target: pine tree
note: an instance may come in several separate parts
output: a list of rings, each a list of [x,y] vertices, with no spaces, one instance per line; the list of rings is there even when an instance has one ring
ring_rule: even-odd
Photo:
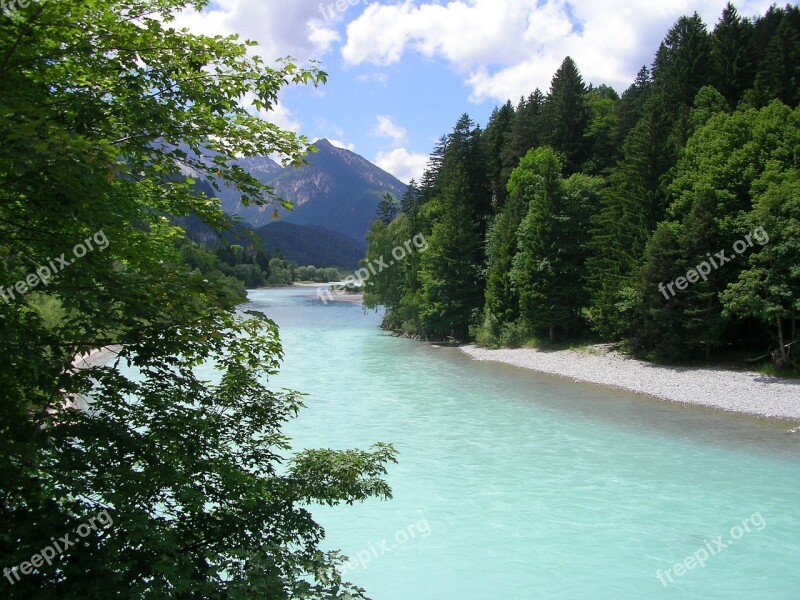
[[[730,107],[735,107],[748,89],[753,85],[755,78],[755,55],[751,44],[752,24],[747,20],[740,17],[735,7],[729,3],[725,8],[721,17],[715,28],[711,38],[711,54],[714,73],[713,83],[716,88],[723,96]]]
[[[692,17],[681,17],[668,33],[658,50],[653,69],[653,78],[657,92],[662,95],[665,101],[671,104],[676,112],[683,107],[691,107],[695,97],[700,88],[711,83],[711,60],[712,44],[705,25],[697,12]]]
[[[654,93],[650,104],[657,109],[655,114],[669,122],[673,129],[672,144],[680,147],[685,144],[689,136],[689,113],[698,92],[702,87],[712,83],[713,73],[711,66],[711,41],[705,25],[696,12],[692,17],[681,17],[669,32],[659,48],[653,67],[653,79]],[[665,146],[661,151],[669,151]]]
[[[759,74],[757,87],[762,88],[766,98],[772,99],[776,98],[792,108],[796,107],[800,101],[800,35],[792,26],[789,18],[785,16],[769,44],[764,66]]]
[[[452,173],[441,198],[432,201],[439,218],[434,224],[428,240],[430,248],[421,256],[419,277],[422,287],[422,302],[419,316],[426,335],[438,339],[452,338],[461,341],[468,339],[471,325],[477,322],[483,298],[484,291],[480,275],[480,263],[481,245],[473,207],[469,197],[466,171]]]
[[[506,187],[513,165],[509,164],[505,150],[510,145],[516,114],[510,101],[501,107],[494,110],[483,136],[484,152],[487,162],[487,169],[490,182],[492,198],[492,204],[495,210],[499,210],[505,204],[507,197]]]
[[[755,58],[757,69],[756,79],[763,78],[763,74],[770,66],[768,55],[770,46],[783,22],[787,19],[795,32],[800,32],[800,7],[788,5],[781,7],[773,4],[765,14],[754,21],[751,37],[751,42]],[[761,103],[750,102],[753,106],[762,107],[774,98],[768,97],[757,98]],[[763,92],[763,87],[756,92]]]
[[[527,99],[522,98],[517,108],[509,143],[504,152],[503,161],[512,170],[518,166],[520,161],[528,152],[544,143],[544,112],[545,96],[538,87]]]
[[[621,311],[626,319],[626,330],[633,349],[638,352],[655,353],[658,357],[673,360],[683,359],[683,328],[684,316],[682,308],[683,297],[679,294],[673,297],[665,286],[686,273],[687,267],[681,247],[681,229],[678,223],[664,221],[657,227],[647,248],[644,263],[631,285],[625,289],[624,294],[620,297]],[[661,289],[667,289],[665,296]]]
[[[629,321],[624,311],[629,308],[626,298],[632,293],[632,278],[641,264],[651,234],[665,215],[667,203],[661,179],[673,164],[673,156],[658,150],[668,146],[670,128],[667,119],[657,117],[653,108],[640,122],[629,135],[624,148],[624,157],[609,178],[609,184],[603,195],[601,209],[593,221],[593,255],[588,261],[587,281],[591,294],[591,314],[595,330],[610,340],[626,335]]]
[[[589,122],[589,114],[586,103],[586,87],[576,64],[571,58],[567,56],[553,78],[550,90],[544,106],[544,114],[546,126],[545,142],[557,151],[565,155],[565,169],[567,173],[573,173],[578,171],[587,154],[584,138]]]
[[[396,218],[400,208],[397,201],[392,194],[386,192],[378,204],[377,214],[377,218],[386,225],[388,225]]]
[[[270,257],[268,252],[265,253],[263,250],[260,249],[256,251],[255,260],[256,265],[260,268],[266,278],[270,277],[269,276],[269,265]]]
[[[589,238],[588,224],[597,204],[602,181],[583,175],[575,175],[565,182],[562,176],[563,166],[557,154],[549,148],[541,148],[530,152],[522,162],[520,168],[530,170],[531,182],[528,210],[518,230],[518,251],[513,260],[512,281],[519,291],[521,318],[528,329],[534,332],[547,332],[552,341],[559,330],[569,334],[575,333],[586,299],[580,283],[584,277]]]
[[[472,120],[469,115],[465,113],[459,118],[452,132],[448,137],[442,169],[440,176],[444,185],[448,185],[455,180],[465,179],[466,191],[465,200],[471,204],[475,216],[478,220],[480,235],[485,235],[486,221],[493,212],[491,189],[487,169],[487,162],[482,141],[482,130]]]
[[[707,281],[700,280],[693,283],[683,293],[683,334],[682,344],[686,351],[705,354],[705,360],[710,360],[714,348],[722,344],[725,331],[729,326],[728,319],[723,318],[719,296],[729,282],[735,275],[735,270],[729,269],[712,273]],[[685,256],[687,267],[693,268],[702,263],[708,263],[718,249],[725,246],[716,221],[717,207],[724,202],[717,191],[707,187],[700,187],[695,191],[696,197],[692,209],[682,225],[683,233],[681,245]]]
[[[620,154],[626,138],[644,115],[645,106],[651,94],[652,82],[648,66],[643,66],[638,73],[635,81],[623,94],[617,106],[617,127],[614,138],[616,148],[615,157]]]
[[[412,178],[400,202],[400,211],[411,219],[413,220],[420,207],[421,201],[421,191],[416,181]]]
[[[440,176],[443,168],[445,153],[447,149],[448,141],[448,136],[441,136],[431,153],[426,168],[419,185],[421,193],[421,200],[423,204],[429,201],[441,191],[441,180]]]

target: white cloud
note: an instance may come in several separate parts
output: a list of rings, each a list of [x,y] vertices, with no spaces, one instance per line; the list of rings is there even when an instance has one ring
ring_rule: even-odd
[[[472,101],[491,99],[501,102],[528,94],[537,87],[548,90],[552,76],[567,54],[575,59],[587,82],[611,84],[622,91],[631,83],[642,64],[649,64],[667,30],[680,15],[698,11],[710,27],[716,23],[727,0],[632,0],[624,2],[604,0],[452,0],[446,3],[405,1],[399,4],[371,4],[362,15],[348,25],[346,42],[341,55],[351,65],[370,64],[384,66],[396,63],[410,50],[427,57],[445,58],[463,76],[472,89]],[[773,0],[744,0],[738,3],[740,14],[747,15],[763,13]]]
[[[323,17],[319,0],[294,0],[287,2],[256,0],[218,0],[212,4],[213,9],[199,13],[193,10],[188,10],[179,15],[174,24],[178,28],[186,27],[195,33],[211,35],[226,35],[237,33],[244,39],[252,39],[260,44],[258,51],[265,59],[272,60],[290,55],[300,61],[321,57],[340,39],[339,35]]]
[[[378,115],[376,119],[377,120],[377,124],[375,128],[375,133],[380,136],[392,139],[394,145],[398,146],[404,143],[407,138],[407,130],[395,124],[392,118],[386,115]]]
[[[356,81],[363,83],[377,83],[385,87],[388,82],[388,74],[381,72],[377,72],[370,74],[364,74],[356,76]]]
[[[325,21],[330,22],[342,20],[347,12],[353,7],[359,4],[369,5],[372,0],[324,0],[319,3],[319,12],[323,17]]]
[[[313,21],[308,24],[308,39],[314,46],[322,52],[326,51],[336,42],[342,41],[340,35],[335,31]]]
[[[303,126],[301,122],[295,119],[292,112],[282,104],[279,102],[269,111],[261,111],[261,115],[268,121],[277,125],[283,129],[299,133]]]
[[[399,148],[386,152],[379,152],[373,162],[378,166],[396,177],[401,181],[408,184],[412,179],[419,181],[428,163],[429,156],[425,154],[410,153],[404,148]]]
[[[347,150],[354,152],[356,148],[355,144],[351,143],[346,143],[339,140],[328,138],[328,141],[335,147]]]
[[[327,139],[333,146],[352,151],[356,150],[356,144],[343,141],[349,137],[342,128],[324,118],[318,117],[314,119],[314,127],[308,133],[312,139]]]

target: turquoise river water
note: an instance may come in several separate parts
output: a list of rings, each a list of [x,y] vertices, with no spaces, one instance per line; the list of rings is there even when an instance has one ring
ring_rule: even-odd
[[[786,424],[774,424],[656,401],[495,364],[474,362],[455,349],[395,338],[379,329],[380,317],[352,303],[323,304],[310,288],[251,291],[251,305],[279,323],[286,356],[284,367],[272,385],[306,392],[307,407],[288,429],[296,448],[367,448],[376,441],[395,443],[400,459],[388,472],[395,499],[313,511],[326,530],[325,549],[339,549],[350,558],[345,578],[365,588],[374,600],[670,599],[683,598],[800,599],[800,436],[788,435]]]

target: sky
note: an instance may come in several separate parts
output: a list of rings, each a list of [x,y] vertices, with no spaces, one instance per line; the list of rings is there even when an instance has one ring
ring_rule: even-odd
[[[268,60],[291,56],[301,62],[318,59],[330,79],[320,88],[293,86],[282,91],[279,103],[266,118],[313,141],[325,137],[337,146],[354,151],[406,182],[420,178],[430,153],[439,138],[451,131],[459,117],[467,112],[478,125],[485,126],[494,108],[510,100],[515,104],[538,88],[546,93],[555,72],[567,55],[576,61],[586,83],[610,85],[621,93],[631,84],[642,65],[651,65],[655,52],[671,25],[682,15],[698,12],[710,28],[718,21],[727,0],[450,0],[215,0],[202,12],[184,12],[175,24],[203,34],[237,34],[260,43],[256,51]],[[734,3],[743,16],[763,14],[774,0],[745,0]]]

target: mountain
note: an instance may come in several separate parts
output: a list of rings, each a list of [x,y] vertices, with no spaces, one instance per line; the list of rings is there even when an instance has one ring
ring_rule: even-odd
[[[299,266],[313,265],[319,268],[338,267],[356,270],[359,265],[359,260],[365,256],[366,244],[357,242],[348,236],[321,227],[297,225],[281,221],[276,221],[260,228],[255,232],[264,242],[263,247],[271,256],[279,249],[284,259],[288,260]]]
[[[307,164],[300,167],[282,167],[266,156],[238,160],[237,164],[262,182],[274,188],[278,196],[293,203],[295,207],[293,211],[278,208],[279,222],[291,224],[319,227],[347,236],[359,244],[363,244],[370,222],[376,218],[377,206],[384,193],[389,192],[399,200],[405,192],[407,186],[393,176],[353,152],[335,147],[325,138],[313,144],[317,151],[306,156]],[[226,213],[239,216],[253,228],[259,228],[272,222],[275,205],[243,207],[235,190],[227,188],[217,193]]]
[[[356,241],[348,236],[319,227],[290,224],[282,221],[275,221],[254,231],[246,224],[238,223],[220,236],[212,227],[204,223],[196,216],[192,216],[173,219],[174,223],[182,227],[190,240],[214,248],[218,247],[222,242],[241,245],[254,250],[253,235],[262,240],[261,248],[272,256],[279,250],[284,259],[288,260],[299,266],[313,265],[319,268],[336,267],[356,270],[366,251],[366,243]]]

